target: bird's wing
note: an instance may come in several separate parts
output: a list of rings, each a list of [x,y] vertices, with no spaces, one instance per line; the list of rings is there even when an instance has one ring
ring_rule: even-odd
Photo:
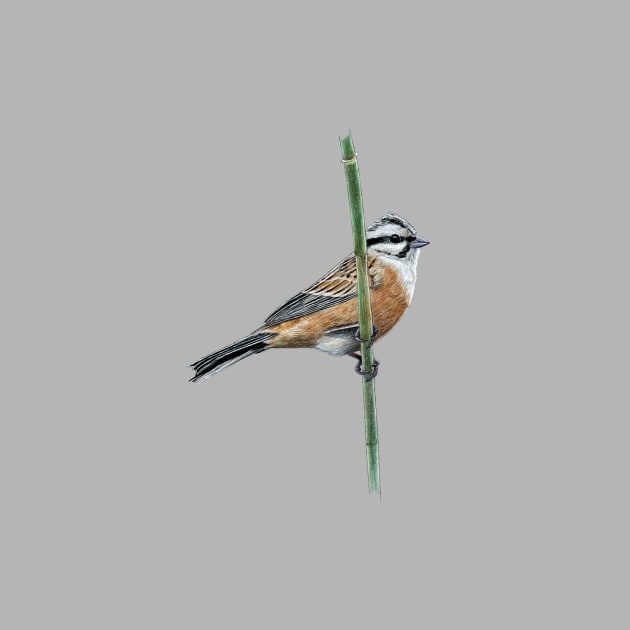
[[[320,279],[301,292],[292,297],[278,308],[265,320],[265,324],[270,325],[277,324],[320,311],[347,301],[357,296],[357,277],[355,255],[351,254],[344,259]],[[383,280],[383,270],[376,257],[370,256],[368,260],[368,275],[371,289],[379,287]]]

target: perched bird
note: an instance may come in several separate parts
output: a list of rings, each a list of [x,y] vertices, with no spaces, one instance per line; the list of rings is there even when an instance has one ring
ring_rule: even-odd
[[[354,253],[345,258],[320,279],[284,303],[267,318],[264,324],[249,335],[216,352],[208,355],[192,364],[195,374],[191,381],[197,381],[221,370],[251,355],[273,348],[314,348],[336,356],[349,355],[359,359],[357,275]],[[374,329],[374,339],[379,339],[395,325],[410,305],[414,291],[419,250],[430,243],[417,236],[416,230],[404,219],[390,212],[368,227],[366,233],[368,273]]]

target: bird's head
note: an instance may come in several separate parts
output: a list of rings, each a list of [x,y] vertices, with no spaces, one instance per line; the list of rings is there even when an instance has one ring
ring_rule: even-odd
[[[393,213],[389,213],[369,226],[366,231],[366,242],[369,251],[397,259],[416,260],[419,249],[429,244],[429,242],[419,237],[414,227],[401,217]]]

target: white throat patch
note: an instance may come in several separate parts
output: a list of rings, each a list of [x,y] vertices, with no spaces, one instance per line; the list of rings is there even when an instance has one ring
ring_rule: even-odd
[[[417,274],[417,267],[419,256],[419,249],[413,249],[406,258],[402,259],[387,256],[383,256],[382,259],[384,263],[394,266],[397,270],[403,283],[408,295],[410,304],[413,297]]]

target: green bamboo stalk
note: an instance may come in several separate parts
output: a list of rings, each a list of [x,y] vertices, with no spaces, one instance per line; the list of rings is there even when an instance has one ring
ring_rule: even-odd
[[[367,267],[367,251],[363,204],[357,157],[350,131],[347,136],[340,139],[342,158],[346,179],[354,243],[354,249],[357,269],[359,330],[361,340],[368,340],[372,337],[373,325]],[[380,480],[378,434],[375,389],[374,379],[364,374],[363,379],[363,393],[366,445],[369,492],[380,492]],[[370,373],[374,364],[373,349],[369,342],[361,341],[362,371]]]

